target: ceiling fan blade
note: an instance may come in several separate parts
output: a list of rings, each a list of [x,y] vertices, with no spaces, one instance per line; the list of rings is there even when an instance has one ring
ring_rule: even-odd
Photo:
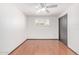
[[[51,6],[46,6],[46,8],[53,8],[59,6],[57,5],[49,5]]]

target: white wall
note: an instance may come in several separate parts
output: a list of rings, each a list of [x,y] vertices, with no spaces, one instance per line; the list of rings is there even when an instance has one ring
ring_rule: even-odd
[[[0,4],[0,54],[7,54],[11,52],[13,50],[19,45],[26,39],[26,18],[23,13],[19,10],[12,4]]]
[[[67,10],[62,14],[61,15],[60,17],[67,13],[68,15],[68,44],[69,48],[70,48],[74,51],[79,54],[79,4],[75,3],[77,4],[74,4]]]
[[[27,26],[28,24],[28,28],[26,29],[28,29],[27,33],[28,31],[28,35],[27,38],[30,39],[58,39],[58,21],[57,17],[49,16],[29,16],[27,17],[28,21],[27,19],[28,23]],[[42,27],[44,26],[39,26],[35,25],[34,20],[36,19],[49,19],[50,21],[50,25],[48,26]]]
[[[73,49],[73,50],[79,54],[79,4],[75,4],[69,9],[68,14],[68,46]]]

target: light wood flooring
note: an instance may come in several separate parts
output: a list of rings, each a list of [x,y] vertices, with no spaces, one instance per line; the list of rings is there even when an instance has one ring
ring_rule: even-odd
[[[11,55],[74,55],[76,54],[72,51],[61,42],[58,40],[28,40],[25,42],[15,50],[14,51],[9,54]]]

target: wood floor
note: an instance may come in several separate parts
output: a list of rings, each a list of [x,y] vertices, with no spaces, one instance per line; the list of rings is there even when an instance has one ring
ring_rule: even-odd
[[[61,42],[58,40],[28,40],[25,42],[19,47],[14,51],[11,53],[9,54],[12,55],[75,55],[75,53],[68,48]]]

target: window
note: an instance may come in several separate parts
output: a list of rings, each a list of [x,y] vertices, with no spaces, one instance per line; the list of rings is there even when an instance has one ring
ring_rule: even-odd
[[[48,26],[49,24],[49,19],[35,19],[35,24],[37,25]]]

